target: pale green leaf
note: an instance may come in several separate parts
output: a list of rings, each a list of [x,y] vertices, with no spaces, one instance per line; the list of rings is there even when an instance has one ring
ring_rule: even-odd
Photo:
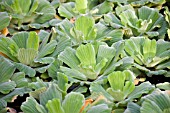
[[[79,10],[79,12],[84,14],[86,12],[87,6],[88,1],[86,0],[75,0],[75,7],[78,12]]]
[[[80,61],[82,66],[91,66],[93,68],[96,64],[95,52],[94,48],[92,44],[88,44],[84,45],[81,45],[77,48],[76,53],[77,58],[78,57]]]
[[[83,95],[79,93],[73,92],[72,92],[67,95],[66,96],[62,104],[63,110],[64,108],[65,113],[79,113],[81,108],[84,104],[84,102],[85,100]]]
[[[94,106],[90,108],[90,111],[89,109],[87,113],[111,113],[111,109],[105,104],[101,104]]]
[[[75,22],[75,29],[82,32],[83,34],[84,39],[87,40],[92,40],[96,38],[96,31],[94,26],[95,22],[93,18],[91,17],[86,16],[82,16],[78,18],[77,19]]]
[[[31,32],[30,31],[29,36],[27,40],[26,48],[29,49],[27,48],[31,48],[38,51],[39,45],[39,38],[36,32]]]
[[[34,60],[38,53],[37,51],[31,48],[27,49],[22,48],[20,49],[19,50],[17,56],[18,60],[22,63],[26,65],[33,65],[31,64],[35,61]]]
[[[48,100],[52,100],[53,98],[57,98],[61,100],[62,100],[62,95],[60,91],[59,90],[58,86],[55,84],[50,84],[49,88],[47,89],[48,90],[40,94],[40,104],[44,106],[47,104]]]
[[[66,64],[70,67],[74,69],[78,69],[78,65],[80,64],[79,60],[76,56],[75,53],[77,52],[75,50],[69,47],[67,48],[62,52],[60,53],[58,57],[59,59],[60,60]]]
[[[8,26],[10,22],[10,16],[9,18],[8,13],[4,12],[0,12],[0,23],[1,27],[0,25],[0,31]]]
[[[47,113],[65,113],[61,105],[60,99],[55,98],[53,99],[48,101],[48,103],[46,105],[47,109],[48,107],[49,112]]]

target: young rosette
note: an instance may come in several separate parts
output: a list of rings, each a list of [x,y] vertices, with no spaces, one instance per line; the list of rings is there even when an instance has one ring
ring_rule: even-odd
[[[143,37],[133,37],[130,39],[126,40],[125,45],[125,51],[127,55],[127,56],[131,56],[134,60],[135,61],[134,66],[142,71],[147,72],[145,73],[149,76],[156,75],[161,75],[170,76],[170,70],[169,72],[170,66],[170,42],[166,41],[165,41],[162,39],[161,39],[157,41],[153,39],[151,40],[147,38]]]
[[[168,27],[164,17],[159,11],[158,9],[150,8],[146,6],[142,6],[142,7],[137,9],[137,12],[131,5],[127,5],[121,6],[116,7],[115,13],[109,13],[104,16],[104,21],[106,22],[106,26],[108,24],[115,28],[123,29],[124,30],[124,34],[126,37],[130,37],[135,36],[135,37],[140,36],[146,36],[149,38],[156,38],[161,39],[159,38],[164,38],[165,35]]]
[[[105,43],[97,42],[93,44],[89,43],[84,45],[85,44],[81,44],[77,49],[74,49],[70,47],[66,48],[63,52],[60,53],[58,58],[66,65],[61,66],[60,69],[61,71],[67,75],[70,81],[77,82],[83,82],[90,83],[90,81],[98,81],[100,78],[100,80],[110,73],[115,70],[123,70],[130,67],[134,60],[128,57],[125,57],[121,59],[120,58],[119,56],[123,51],[124,44],[121,42],[115,43],[110,47]]]
[[[12,38],[4,37],[0,39],[0,52],[2,52],[4,56],[11,60],[11,62],[15,64],[16,68],[21,72],[23,72],[30,77],[34,77],[36,73],[36,71],[40,73],[44,73],[55,60],[54,58],[49,56],[51,54],[52,54],[56,47],[57,43],[55,40],[50,40],[49,42],[49,37],[39,37],[39,35],[35,32],[21,32],[12,36]]]
[[[29,28],[34,28],[39,29],[39,28],[48,26],[47,22],[53,18],[55,18],[54,17],[56,13],[55,8],[46,0],[3,0],[0,5],[2,10],[7,12],[11,17],[12,19],[9,27],[12,29],[9,31],[13,32],[13,30],[17,29],[21,29],[22,28],[26,30],[31,29]],[[15,29],[13,29],[14,27]]]
[[[99,84],[95,83],[91,84],[90,89],[90,90],[92,94],[94,93],[103,95],[108,101],[112,102],[113,110],[116,111],[118,109],[124,109],[124,108],[127,104],[128,103],[133,101],[139,98],[144,94],[147,94],[153,91],[156,88],[148,82],[141,83],[140,85],[136,86],[135,85],[134,81],[135,77],[133,73],[128,70],[124,70],[126,71],[118,71],[112,72],[112,73],[108,75],[108,78],[109,86],[105,85],[103,85],[103,87]]]

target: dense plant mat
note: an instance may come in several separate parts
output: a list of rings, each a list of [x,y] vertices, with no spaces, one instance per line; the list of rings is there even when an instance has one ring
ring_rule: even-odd
[[[170,22],[170,0],[0,0],[0,113],[66,113],[170,113]]]

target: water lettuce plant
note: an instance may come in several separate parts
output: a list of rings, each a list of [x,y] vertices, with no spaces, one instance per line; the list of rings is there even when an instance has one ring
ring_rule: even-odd
[[[44,39],[42,41],[40,38],[37,34],[36,32],[22,32],[15,34],[12,38],[4,37],[0,39],[1,46],[0,48],[0,52],[1,52],[15,64],[16,68],[23,72],[27,75],[31,77],[34,77],[37,71],[41,73],[44,73],[55,60],[53,57],[48,57],[48,55],[52,53],[55,50],[57,43],[55,40],[50,40],[52,41],[48,42],[49,37],[44,37]],[[42,42],[41,44],[39,43]]]
[[[120,28],[124,29],[124,33],[126,37],[137,36],[146,36],[150,38],[151,38],[155,37],[160,38],[164,37],[165,34],[167,29],[167,24],[163,15],[159,13],[159,10],[147,7],[148,6],[142,6],[141,8],[137,9],[137,13],[135,10],[131,5],[127,5],[121,6],[121,5],[115,8],[115,14],[111,13],[106,14],[104,18],[104,21],[108,24],[115,28]]]
[[[146,72],[148,76],[157,75],[162,75],[169,76],[169,59],[170,43],[161,39],[157,41],[153,39],[151,40],[147,38],[143,37],[133,37],[130,39],[126,40],[125,45],[125,50],[127,54],[128,55],[129,55],[133,58],[135,62],[134,66],[139,69]],[[154,68],[154,70],[150,69],[153,68]]]
[[[27,30],[31,28],[34,28],[39,29],[47,26],[49,25],[45,23],[49,21],[55,16],[56,12],[54,7],[46,0],[11,0],[2,0],[1,4],[0,2],[1,9],[2,11],[6,11],[11,17],[11,20],[9,28],[11,28],[11,33],[15,32],[13,31],[21,28]]]
[[[170,74],[170,13],[169,9],[170,5],[170,0],[0,0],[0,113],[16,113],[20,112],[27,113],[170,113],[170,84],[169,80]]]

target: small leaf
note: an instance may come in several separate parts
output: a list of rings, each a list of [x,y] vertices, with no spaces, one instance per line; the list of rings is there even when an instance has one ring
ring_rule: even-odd
[[[85,13],[86,9],[87,9],[87,5],[88,1],[86,0],[75,0],[75,4],[76,2],[75,6],[76,10],[80,12],[81,13]]]
[[[27,49],[21,48],[20,50],[19,48],[18,55],[17,56],[19,61],[24,64],[27,65],[31,65],[34,61],[34,60],[38,53],[37,51],[31,48]]]
[[[47,104],[46,105],[47,109],[48,107],[49,112],[47,113],[65,113],[61,105],[60,99],[54,98],[53,100],[49,100]]]
[[[27,48],[31,48],[38,51],[39,45],[39,38],[36,32],[31,32],[30,31],[29,36],[27,40],[26,48],[29,49]]]
[[[65,113],[79,113],[81,108],[83,105],[85,100],[83,95],[79,93],[73,92],[72,92],[67,95],[66,96],[62,104],[63,110],[64,108]]]

